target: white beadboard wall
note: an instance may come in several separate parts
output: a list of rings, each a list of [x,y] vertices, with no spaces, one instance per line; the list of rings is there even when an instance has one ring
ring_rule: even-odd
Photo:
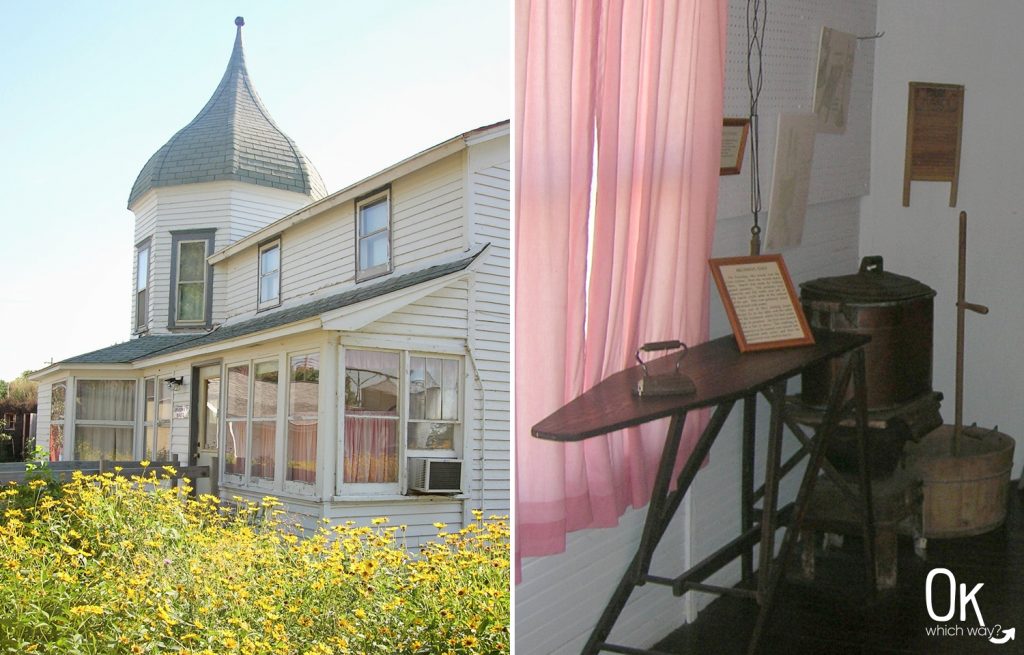
[[[645,509],[627,511],[617,528],[570,533],[566,553],[544,558],[529,558],[523,561],[523,580],[514,590],[516,652],[578,654],[637,546]],[[856,55],[849,123],[844,135],[821,134],[817,137],[803,244],[783,252],[794,282],[857,271],[861,195],[868,193],[874,41],[861,41]],[[762,228],[767,213],[777,117],[780,112],[804,112],[811,108],[818,44],[823,25],[859,35],[874,34],[876,0],[824,0],[813,3],[799,0],[777,0],[769,4],[765,45],[765,83],[760,102],[763,203]],[[735,537],[739,532],[740,407],[736,407],[663,542],[653,570],[665,565],[665,553],[676,553],[677,562],[669,562],[665,575],[675,575]],[[652,586],[635,590],[610,640],[640,647],[652,645],[715,598],[704,594],[691,594],[679,601],[667,589]],[[713,256],[733,256],[749,254],[750,224],[749,146],[741,175],[720,178],[719,210]],[[728,117],[747,115],[745,24],[746,2],[730,0],[727,50],[725,112]],[[726,335],[731,331],[718,296],[712,291],[711,337]],[[739,578],[738,563],[716,575],[708,582],[733,585]],[[792,473],[781,488],[782,502],[793,499],[798,481]],[[767,406],[761,401],[758,412],[759,436],[766,434]],[[763,479],[763,437],[756,456],[758,483]],[[784,456],[795,449],[795,439],[787,435]]]

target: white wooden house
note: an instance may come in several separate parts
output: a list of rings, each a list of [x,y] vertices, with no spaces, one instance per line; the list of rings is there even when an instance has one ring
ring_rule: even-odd
[[[133,185],[128,204],[136,219],[130,341],[60,361],[32,376],[40,383],[37,440],[56,459],[165,459],[169,456],[213,466],[216,491],[223,497],[275,495],[311,523],[321,518],[362,520],[384,515],[408,527],[410,542],[435,533],[434,521],[460,526],[474,509],[507,514],[509,507],[509,128],[508,121],[464,133],[329,195],[314,167],[272,120],[246,74],[239,19],[234,48],[225,75],[202,111],[152,156]],[[211,481],[199,481],[200,491],[211,491]]]

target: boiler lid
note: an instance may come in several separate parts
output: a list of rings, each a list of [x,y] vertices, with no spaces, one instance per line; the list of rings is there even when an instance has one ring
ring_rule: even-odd
[[[873,303],[903,301],[926,297],[930,298],[936,295],[935,290],[912,278],[884,271],[882,256],[863,257],[858,274],[820,278],[800,284],[802,300]]]

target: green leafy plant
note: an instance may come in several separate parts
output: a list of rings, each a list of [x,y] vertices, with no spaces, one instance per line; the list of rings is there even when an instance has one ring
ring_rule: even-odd
[[[161,483],[155,470],[131,479],[113,475],[75,476],[55,494],[45,480],[37,479],[0,491],[0,598],[0,653],[176,653],[186,655],[232,653],[298,655],[359,654],[402,655],[501,653],[509,652],[509,530],[505,518],[477,519],[456,532],[437,522],[437,535],[420,548],[406,548],[407,528],[382,517],[363,527],[350,523],[304,531],[286,518],[279,500],[269,497],[257,504],[236,497],[230,504],[207,494],[194,499]],[[18,501],[27,489],[32,502]]]

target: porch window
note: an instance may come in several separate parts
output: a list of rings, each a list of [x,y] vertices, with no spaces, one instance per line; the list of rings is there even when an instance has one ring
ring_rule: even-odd
[[[63,453],[65,414],[66,382],[61,382],[51,385],[51,400],[49,434],[49,457],[51,461],[59,461]]]
[[[244,476],[246,471],[247,437],[247,421],[249,390],[249,364],[235,366],[229,367],[227,375],[227,397],[225,411],[226,415],[225,426],[226,431],[225,440],[225,462],[224,469],[226,474]]]
[[[345,405],[343,481],[347,483],[398,483],[399,373],[400,358],[398,353],[346,349],[345,354]]]
[[[280,303],[280,285],[281,245],[279,240],[261,246],[259,252],[259,296],[258,303],[260,308],[275,306]]]
[[[397,491],[405,455],[455,457],[461,441],[461,388],[462,366],[459,357],[429,356],[415,353],[346,349],[344,354],[345,372],[345,411],[342,483],[359,485],[388,484],[393,487],[357,487],[361,493]]]
[[[356,202],[356,228],[357,280],[362,280],[388,273],[392,270],[391,247],[391,222],[390,189],[375,193]]]
[[[153,461],[170,461],[170,441],[172,406],[172,395],[170,390],[161,387],[157,378],[146,378],[144,385],[145,398],[144,403],[143,457]]]
[[[134,380],[79,380],[76,385],[76,400],[74,446],[74,456],[76,460],[133,460],[133,443],[136,384]]]
[[[287,429],[287,464],[285,480],[311,484],[316,481],[316,461],[318,429],[319,389],[319,353],[292,356],[290,360],[290,369]]]
[[[225,409],[225,474],[234,476],[256,482],[265,487],[276,479],[277,468],[279,391],[280,385],[279,362],[276,358],[271,360],[252,361],[229,366],[227,370],[227,403]]]
[[[250,477],[273,481],[275,475],[276,427],[279,375],[277,359],[272,361],[259,362],[254,365],[253,388],[252,433],[252,466],[250,472]]]
[[[409,413],[407,446],[411,450],[453,450],[455,446],[455,435],[459,422],[459,364],[457,360],[432,357],[411,357],[409,372]]]

